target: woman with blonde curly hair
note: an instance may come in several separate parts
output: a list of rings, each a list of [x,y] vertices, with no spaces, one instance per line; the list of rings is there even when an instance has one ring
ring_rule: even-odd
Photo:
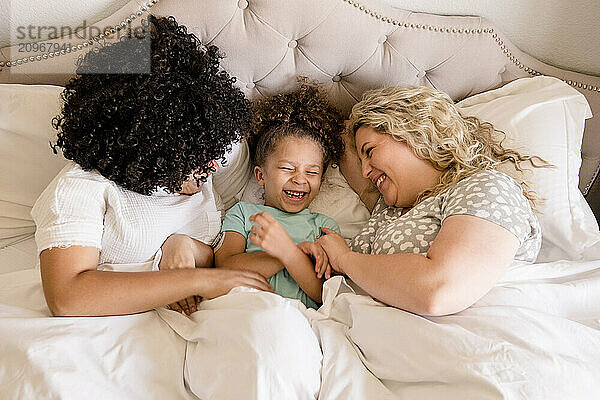
[[[463,117],[448,95],[428,87],[391,87],[366,92],[362,100],[353,107],[349,123],[348,151],[341,165],[342,171],[353,188],[372,212],[370,220],[361,233],[348,245],[340,236],[328,230],[319,242],[326,252],[333,269],[348,276],[372,296],[390,305],[422,315],[443,315],[458,312],[470,306],[488,292],[514,260],[534,262],[541,246],[540,226],[532,208],[538,200],[525,183],[519,183],[495,168],[503,162],[510,162],[520,171],[525,163],[534,167],[549,166],[542,159],[502,147],[503,133],[474,117]]]

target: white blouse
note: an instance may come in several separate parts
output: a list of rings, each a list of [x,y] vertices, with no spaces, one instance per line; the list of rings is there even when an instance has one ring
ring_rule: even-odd
[[[159,190],[149,196],[125,189],[94,171],[85,171],[78,165],[71,162],[60,172],[43,192],[36,202],[31,213],[37,227],[35,235],[38,251],[55,247],[90,246],[100,249],[100,263],[138,263],[151,261],[169,235],[177,233],[185,234],[209,245],[219,233],[221,220],[212,186],[212,178],[208,179],[198,194],[190,195],[172,194]]]

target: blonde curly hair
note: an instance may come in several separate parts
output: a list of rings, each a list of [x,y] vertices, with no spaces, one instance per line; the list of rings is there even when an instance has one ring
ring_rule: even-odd
[[[526,162],[535,168],[552,166],[540,157],[522,154],[515,150],[503,147],[502,143],[506,136],[503,132],[495,129],[492,124],[471,116],[462,116],[452,100],[447,94],[428,87],[390,87],[372,90],[364,93],[362,100],[352,108],[348,126],[354,139],[357,130],[362,126],[368,126],[380,133],[387,133],[396,140],[407,144],[419,158],[429,161],[438,171],[443,171],[439,183],[434,187],[421,193],[417,198],[416,204],[428,197],[434,196],[463,179],[482,170],[494,169],[500,164],[506,161],[513,163],[516,170],[520,172],[524,171],[523,163]],[[533,209],[542,201],[526,182],[520,182],[524,194]]]

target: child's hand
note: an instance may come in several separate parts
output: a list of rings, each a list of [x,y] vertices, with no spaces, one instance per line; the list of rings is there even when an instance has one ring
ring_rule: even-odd
[[[312,259],[315,263],[315,273],[319,279],[325,276],[325,279],[329,279],[331,275],[331,267],[326,253],[323,249],[319,244],[312,242],[309,241],[298,244],[297,246],[301,251]]]
[[[342,236],[333,230],[321,226],[321,231],[326,234],[318,238],[317,243],[324,249],[328,256],[331,268],[335,272],[345,274],[342,268],[341,261],[345,254],[351,253],[351,250]]]
[[[321,278],[323,277],[326,279],[324,280],[330,279],[331,275],[333,270],[332,269],[331,264],[327,263],[323,270],[320,271],[317,275],[317,277]]]
[[[283,262],[290,255],[296,250],[296,246],[289,235],[281,225],[275,218],[266,212],[261,212],[250,217],[249,220],[255,223],[252,227],[249,237],[250,241],[261,248],[267,253]]]
[[[190,268],[195,268],[195,261],[193,245],[193,241],[189,236],[178,234],[173,234],[167,238],[161,247],[162,252],[162,256],[158,266],[160,270]],[[198,295],[181,300],[168,306],[172,310],[189,315],[197,310],[197,307],[201,300]]]

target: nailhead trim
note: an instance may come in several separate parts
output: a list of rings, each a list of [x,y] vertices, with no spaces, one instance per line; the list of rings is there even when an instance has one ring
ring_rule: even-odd
[[[420,29],[435,32],[473,35],[474,34],[489,34],[509,60],[519,68],[533,76],[539,76],[543,74],[524,65],[515,57],[511,53],[506,47],[500,37],[495,33],[493,28],[474,29],[464,28],[430,26],[426,24],[402,23],[399,21],[382,15],[376,11],[366,8],[358,2],[353,0],[342,0],[375,19],[396,26],[411,29]],[[34,57],[25,57],[16,60],[0,61],[0,72],[5,67],[10,68],[24,63],[45,60],[68,53],[78,51],[106,37],[110,36],[124,28],[135,19],[143,14],[160,0],[150,0],[136,11],[120,23],[100,34],[83,43],[59,52],[52,52]],[[575,81],[562,79],[565,82],[574,87],[600,93],[600,87],[586,84]]]
[[[0,71],[2,71],[4,67],[10,68],[24,63],[44,60],[69,53],[78,51],[91,45],[96,41],[97,42],[104,38],[112,35],[124,28],[135,19],[139,17],[150,8],[160,1],[158,0],[150,0],[143,5],[134,13],[129,16],[123,21],[112,28],[108,28],[105,32],[99,34],[89,40],[75,46],[60,51],[45,53],[41,55],[33,56],[27,56],[20,59],[4,61],[0,61]]]
[[[506,46],[494,30],[493,28],[474,29],[440,26],[430,26],[425,24],[403,23],[397,20],[383,16],[377,12],[364,7],[359,2],[352,0],[341,0],[359,9],[368,15],[384,22],[400,27],[411,29],[418,29],[427,30],[435,32],[448,33],[454,33],[471,35],[476,34],[489,34],[509,60],[519,68],[533,76],[539,76],[543,74],[533,69],[527,67],[518,60],[506,47]],[[566,83],[574,87],[600,93],[600,87],[594,86],[571,80],[561,79]]]

